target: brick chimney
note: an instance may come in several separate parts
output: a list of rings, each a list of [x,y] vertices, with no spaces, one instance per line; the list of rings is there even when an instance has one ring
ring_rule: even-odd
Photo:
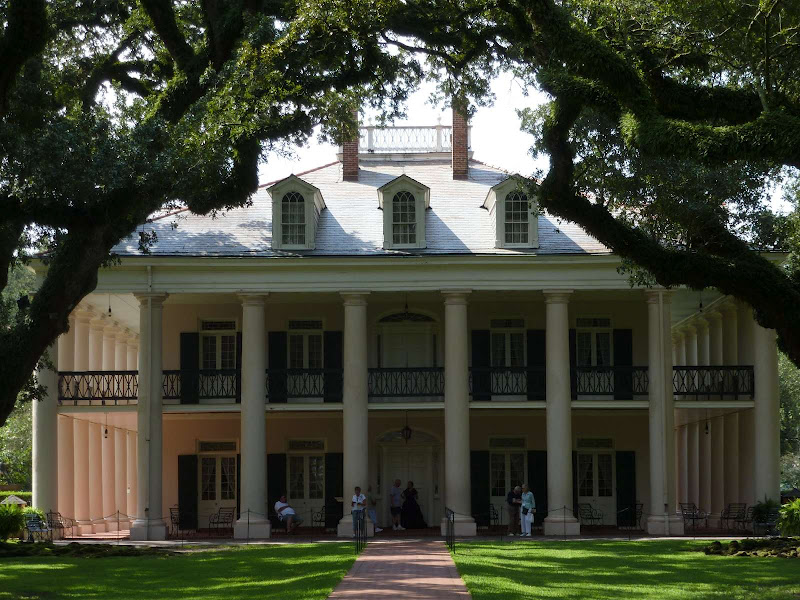
[[[454,180],[464,180],[468,178],[468,114],[466,101],[462,99],[454,98],[452,104],[452,118],[453,122],[452,129],[452,167]]]
[[[359,141],[358,118],[358,111],[356,110],[352,113],[356,124],[356,133],[353,140],[344,142],[342,148],[343,178],[344,181],[358,181],[359,177]]]

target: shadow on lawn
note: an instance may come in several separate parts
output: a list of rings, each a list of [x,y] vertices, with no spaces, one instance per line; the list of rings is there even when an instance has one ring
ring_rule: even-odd
[[[771,588],[794,586],[800,591],[800,561],[775,558],[764,559],[708,556],[698,551],[706,543],[687,541],[662,542],[656,541],[630,542],[603,541],[589,542],[574,542],[468,543],[459,545],[455,560],[475,600],[507,600],[511,598],[588,598],[604,600],[622,598],[672,598],[729,596],[748,592],[762,594]]]
[[[89,559],[71,558],[30,558],[8,559],[0,570],[0,599],[15,598],[44,599],[74,597],[102,600],[118,600],[132,598],[235,600],[247,598],[294,600],[325,599],[353,563],[354,557],[351,544],[325,544],[323,549],[315,545],[298,545],[243,548],[185,554],[166,558],[150,556],[131,558],[122,557]]]

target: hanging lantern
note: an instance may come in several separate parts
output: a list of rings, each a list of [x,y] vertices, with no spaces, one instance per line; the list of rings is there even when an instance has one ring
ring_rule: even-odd
[[[406,422],[405,426],[401,429],[401,434],[403,438],[406,443],[408,442],[412,435],[412,429],[409,427],[408,422],[408,414],[406,411]]]

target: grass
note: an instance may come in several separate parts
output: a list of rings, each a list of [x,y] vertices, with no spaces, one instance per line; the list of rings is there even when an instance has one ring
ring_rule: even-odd
[[[255,598],[262,600],[325,600],[355,560],[352,544],[342,543],[317,544],[237,547],[168,555],[127,556],[88,558],[59,556],[45,557],[4,558],[0,562],[0,599],[43,600],[76,598],[102,600],[114,600],[148,598],[171,600],[175,599],[232,600]]]
[[[800,559],[709,556],[697,551],[707,545],[707,541],[665,541],[651,540],[636,542],[599,540],[566,542],[479,542],[458,544],[454,560],[474,600],[513,600],[551,598],[588,599],[596,600],[657,598],[661,600],[688,599],[783,600],[800,598]]]

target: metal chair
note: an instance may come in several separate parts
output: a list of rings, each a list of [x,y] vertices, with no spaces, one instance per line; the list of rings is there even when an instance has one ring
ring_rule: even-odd
[[[720,515],[720,524],[727,529],[731,529],[731,521],[735,524],[736,520],[745,515],[747,507],[746,503],[729,503],[725,509],[724,508]]]
[[[599,510],[595,508],[590,504],[586,503],[580,503],[578,506],[579,516],[581,524],[588,525],[598,525],[602,523],[603,519],[603,513]]]
[[[684,526],[690,524],[695,531],[697,528],[697,523],[702,521],[706,529],[708,526],[708,514],[701,510],[693,503],[680,503],[680,509],[684,522]]]
[[[67,517],[63,517],[60,512],[54,511],[49,511],[47,514],[47,524],[50,529],[54,531],[61,531],[61,538],[66,538],[66,530],[70,528],[71,534],[69,537],[75,537],[74,529],[77,524],[75,520]]]
[[[235,510],[234,508],[219,508],[217,512],[210,515],[209,520],[209,530],[217,531],[221,529],[232,529],[233,527],[234,514]]]
[[[748,528],[752,528],[753,524],[754,506],[749,506],[738,518],[734,519],[734,524],[743,530],[747,530]]]
[[[180,512],[178,506],[174,507],[170,507],[170,536],[177,536],[180,530]]]
[[[26,524],[25,529],[28,533],[28,541],[34,542],[37,537],[41,540],[46,539],[52,540],[52,529],[48,527],[47,523],[38,516],[40,515],[31,515],[26,517]]]

